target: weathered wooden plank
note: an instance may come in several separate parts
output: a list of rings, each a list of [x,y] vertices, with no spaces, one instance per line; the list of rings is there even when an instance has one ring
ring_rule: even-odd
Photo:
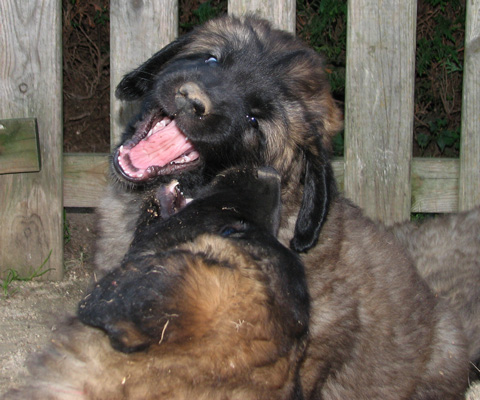
[[[228,0],[228,11],[230,15],[239,16],[249,13],[254,13],[268,20],[273,23],[275,27],[294,33],[295,32],[296,16],[296,4],[294,0],[286,0],[282,1],[274,0]]]
[[[138,104],[120,101],[116,99],[114,93],[116,87],[124,75],[131,70],[137,67],[153,54],[174,39],[178,32],[178,0],[146,1],[133,1],[111,0],[110,5],[110,41],[111,79],[111,144],[113,149],[118,143],[125,125],[138,108]]]
[[[20,119],[16,119],[0,120],[0,174],[30,172],[38,172],[40,169],[40,163],[36,122],[34,118],[24,118]]]
[[[412,163],[412,172],[411,185],[412,199],[410,212],[433,213],[441,213],[454,212],[458,210],[459,159],[435,158],[413,158]],[[345,164],[343,159],[336,158],[333,162],[333,170],[338,183],[338,187],[340,191],[344,191],[344,170]]]
[[[109,160],[107,154],[94,153],[90,154],[75,153],[65,154],[63,162],[64,178],[64,207],[96,207],[99,203],[104,191],[107,181],[107,175]]]
[[[480,0],[467,0],[466,4],[467,8],[465,39],[465,56],[463,78],[462,123],[460,158],[459,203],[459,209],[464,210],[469,209],[476,205],[480,204],[480,71],[478,67],[480,63]]]
[[[412,162],[412,212],[436,213],[441,212],[453,212],[457,210],[458,200],[458,184],[459,160],[455,159],[419,158],[414,158]],[[66,207],[95,207],[99,204],[106,182],[105,178],[108,166],[108,154],[64,154],[64,203]],[[342,158],[335,158],[332,163],[339,190],[343,192],[344,172],[345,164]]]
[[[416,15],[416,0],[357,0],[348,2],[345,134],[345,194],[364,209],[369,216],[390,223],[408,218],[411,206],[410,177],[410,163],[412,155]]]
[[[59,279],[63,276],[63,223],[62,168],[62,71],[61,4],[60,0],[45,1],[37,0],[24,1],[2,0],[0,6],[0,118],[37,117],[40,153],[42,164],[41,172],[36,173],[0,175],[0,268],[4,271],[9,268],[14,268],[21,274],[28,274],[31,268],[37,268],[48,258],[45,268],[53,268],[44,278]]]
[[[441,213],[450,212],[454,212],[458,210],[458,205],[459,159],[421,158],[414,158],[412,165],[412,201],[411,212],[418,212]]]

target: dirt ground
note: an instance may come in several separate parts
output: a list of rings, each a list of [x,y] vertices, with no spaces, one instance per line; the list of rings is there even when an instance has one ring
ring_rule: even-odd
[[[93,247],[95,239],[94,214],[90,213],[67,213],[70,240],[65,246],[65,264],[66,272],[65,279],[60,282],[43,282],[39,280],[28,282],[12,282],[8,288],[8,297],[2,292],[0,296],[0,394],[7,390],[20,384],[25,380],[25,361],[29,356],[43,348],[63,316],[69,313],[74,313],[92,274],[92,263]]]

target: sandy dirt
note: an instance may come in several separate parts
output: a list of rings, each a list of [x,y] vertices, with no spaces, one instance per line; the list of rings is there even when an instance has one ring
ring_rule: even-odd
[[[70,240],[65,246],[65,279],[60,282],[45,282],[38,280],[27,282],[12,282],[8,287],[8,296],[0,292],[0,394],[11,388],[19,385],[24,381],[26,372],[25,360],[35,352],[43,349],[62,317],[69,313],[74,313],[92,274],[92,258],[95,239],[94,214],[90,213],[67,213]]]
[[[70,232],[70,240],[65,247],[65,266],[66,270],[65,279],[60,282],[14,282],[9,288],[9,296],[0,295],[0,395],[9,389],[21,385],[27,378],[25,364],[27,358],[44,348],[64,315],[75,312],[77,304],[89,282],[92,275],[92,259],[95,236],[93,214],[69,214],[67,216]],[[476,383],[470,390],[465,399],[470,400],[480,400],[480,384]]]

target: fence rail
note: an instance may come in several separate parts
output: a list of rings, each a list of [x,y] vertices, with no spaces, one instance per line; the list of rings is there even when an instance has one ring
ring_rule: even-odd
[[[460,161],[456,159],[424,158],[413,158],[412,167],[412,197],[411,212],[418,213],[445,213],[457,211],[459,199],[458,194]],[[105,172],[108,162],[108,154],[65,154],[63,166],[64,172],[64,207],[96,207],[102,197],[102,190],[106,183],[106,176]],[[338,158],[333,161],[333,168],[340,190],[344,191],[345,165],[343,159]]]
[[[467,0],[461,153],[460,159],[436,159],[412,158],[413,108],[416,0],[358,0],[349,2],[347,34],[347,72],[345,158],[334,160],[334,170],[341,189],[363,207],[370,216],[388,222],[407,219],[410,212],[450,212],[469,208],[480,202],[480,71],[477,67],[480,63],[480,0]],[[60,279],[63,269],[61,207],[95,207],[106,184],[107,154],[64,154],[62,164],[61,143],[61,67],[60,24],[61,2],[5,0],[0,3],[0,119],[15,118],[37,118],[38,123],[41,171],[34,173],[0,175],[0,271],[11,266],[40,265],[52,249],[48,267],[56,269],[47,278]],[[132,112],[132,105],[115,100],[112,92],[122,76],[175,37],[178,29],[178,0],[165,0],[161,2],[129,2],[110,0],[111,44],[111,144],[117,143],[122,127]],[[230,13],[237,14],[253,11],[270,20],[278,27],[292,31],[295,24],[295,0],[229,0],[228,6]]]

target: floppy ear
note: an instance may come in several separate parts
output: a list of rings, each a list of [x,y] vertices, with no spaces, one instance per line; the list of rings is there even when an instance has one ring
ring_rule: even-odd
[[[125,75],[117,87],[115,93],[116,97],[122,100],[132,101],[140,98],[150,90],[154,82],[155,75],[163,68],[164,64],[181,51],[184,46],[190,42],[190,34],[187,34],[172,42],[156,53],[153,56],[140,66],[131,72]]]
[[[327,152],[320,143],[321,140],[319,136],[316,140],[317,144],[318,154],[313,154],[308,150],[305,155],[306,159],[306,166],[304,188],[302,201],[295,227],[294,236],[291,241],[290,246],[295,252],[305,252],[316,245],[323,224],[327,217],[331,201],[336,197],[337,192],[336,185],[330,161]]]

